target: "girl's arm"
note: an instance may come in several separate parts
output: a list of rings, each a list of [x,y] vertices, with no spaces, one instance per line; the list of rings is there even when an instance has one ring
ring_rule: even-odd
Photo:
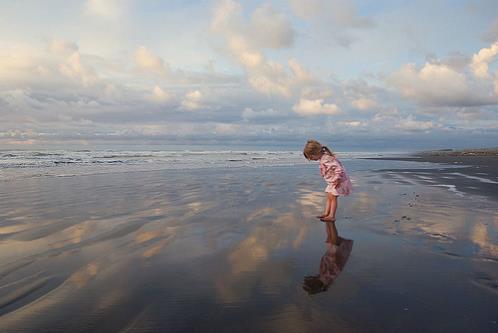
[[[329,159],[324,162],[325,170],[324,178],[328,183],[337,184],[341,181],[341,174],[343,170],[343,169],[336,159]]]

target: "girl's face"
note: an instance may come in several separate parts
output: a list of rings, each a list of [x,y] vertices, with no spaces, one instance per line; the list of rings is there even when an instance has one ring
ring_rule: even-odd
[[[322,154],[321,153],[317,155],[310,155],[308,156],[308,160],[314,160],[312,161],[320,160]]]

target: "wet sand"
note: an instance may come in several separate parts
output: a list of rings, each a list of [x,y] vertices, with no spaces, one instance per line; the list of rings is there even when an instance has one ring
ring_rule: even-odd
[[[470,150],[465,152],[449,151],[424,152],[405,157],[389,157],[367,158],[373,160],[426,162],[438,164],[437,168],[428,170],[420,168],[384,169],[385,172],[397,173],[401,173],[406,177],[429,185],[438,184],[458,192],[462,195],[467,194],[487,196],[494,200],[498,200],[498,155],[489,150],[485,151],[474,151]]]
[[[153,171],[70,177],[45,177],[3,182],[0,189],[0,332],[314,332],[321,331],[354,332],[496,332],[498,328],[498,216],[495,200],[488,196],[461,195],[444,187],[432,186],[400,172],[399,163],[407,163],[407,169],[415,169],[413,162],[377,161],[358,161],[346,164],[354,183],[354,195],[339,200],[337,228],[339,236],[355,242],[347,260],[325,291],[311,295],[302,288],[304,279],[321,271],[322,258],[329,253],[326,225],[313,217],[323,209],[325,184],[318,174],[317,165],[285,167]],[[429,178],[438,180],[437,169]]]

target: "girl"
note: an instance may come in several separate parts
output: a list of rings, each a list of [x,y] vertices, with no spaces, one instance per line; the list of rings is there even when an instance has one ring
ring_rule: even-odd
[[[324,214],[317,217],[326,222],[335,222],[337,206],[337,197],[341,195],[349,195],[352,190],[352,184],[344,168],[339,160],[335,156],[326,146],[322,146],[317,140],[308,140],[303,152],[305,157],[309,160],[320,160],[320,172],[322,176],[328,184],[325,190],[327,194],[327,202]]]

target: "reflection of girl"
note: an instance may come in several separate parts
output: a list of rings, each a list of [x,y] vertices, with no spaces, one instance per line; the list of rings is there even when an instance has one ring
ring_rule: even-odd
[[[303,285],[303,289],[310,294],[314,294],[319,292],[326,291],[328,288],[343,269],[347,261],[352,250],[353,240],[345,239],[337,235],[337,230],[334,222],[327,222],[327,250],[321,259],[320,266],[320,271],[319,275],[305,277]]]

